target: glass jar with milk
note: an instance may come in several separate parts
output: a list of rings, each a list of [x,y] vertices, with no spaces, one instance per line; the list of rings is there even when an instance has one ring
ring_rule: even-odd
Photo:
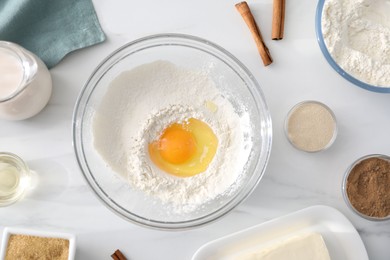
[[[52,82],[50,74],[45,64],[36,56],[32,53],[18,45],[10,42],[0,41],[0,119],[13,120],[20,120],[32,117],[41,111],[46,105],[50,98],[52,90]]]

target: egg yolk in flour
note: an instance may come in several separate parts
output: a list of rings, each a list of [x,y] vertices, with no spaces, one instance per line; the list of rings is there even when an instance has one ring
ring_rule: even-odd
[[[218,145],[218,140],[211,128],[205,123],[195,118],[191,118],[182,123],[173,123],[166,128],[161,135],[158,140],[154,141],[148,145],[149,155],[154,164],[162,170],[173,175],[180,177],[189,177],[204,172],[208,167],[215,155]]]

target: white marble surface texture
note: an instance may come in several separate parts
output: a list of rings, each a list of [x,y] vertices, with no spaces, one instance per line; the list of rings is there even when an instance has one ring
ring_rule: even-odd
[[[390,260],[390,222],[371,222],[358,217],[348,209],[342,198],[341,183],[344,172],[354,160],[364,155],[375,153],[390,154],[390,95],[370,92],[348,83],[331,68],[323,57],[316,40],[314,21],[317,2],[311,0],[287,1],[284,39],[280,41],[271,41],[272,0],[248,1],[275,62],[269,67],[263,66],[249,31],[234,6],[235,1],[218,0],[210,1],[203,0],[191,1],[169,0],[165,1],[93,0],[96,10],[107,39],[104,43],[72,53],[51,70],[54,86],[53,95],[47,107],[38,115],[28,120],[14,122],[0,121],[0,150],[14,153],[23,158],[36,173],[37,181],[35,188],[29,191],[22,200],[8,207],[0,208],[0,232],[7,226],[67,232],[77,235],[77,248],[76,259],[110,259],[110,255],[118,248],[130,259],[189,259],[200,246],[209,241],[231,233],[313,205],[329,205],[344,213],[357,229],[366,247],[370,260]],[[135,39],[153,34],[170,32],[190,34],[210,40],[228,50],[246,65],[258,81],[265,95],[273,121],[273,146],[268,166],[263,179],[248,199],[226,216],[213,223],[193,230],[169,232],[147,229],[123,220],[100,203],[83,178],[75,158],[72,145],[72,112],[79,93],[92,71],[103,58],[120,46]],[[301,152],[292,147],[284,135],[283,125],[286,114],[292,106],[303,100],[318,100],[328,105],[336,115],[338,123],[338,136],[332,147],[324,152],[314,153]]]

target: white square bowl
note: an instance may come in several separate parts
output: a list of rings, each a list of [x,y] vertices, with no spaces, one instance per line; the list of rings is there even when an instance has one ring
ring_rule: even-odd
[[[76,239],[75,235],[66,233],[55,232],[47,231],[36,230],[20,228],[14,228],[6,227],[4,229],[1,246],[0,251],[0,259],[5,259],[8,242],[11,235],[25,235],[41,237],[48,238],[60,238],[64,239],[69,240],[69,251],[68,260],[74,260],[76,248]]]

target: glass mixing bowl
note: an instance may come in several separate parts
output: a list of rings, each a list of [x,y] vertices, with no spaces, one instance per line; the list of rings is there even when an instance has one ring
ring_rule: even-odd
[[[332,68],[345,79],[355,85],[367,90],[380,93],[390,93],[390,87],[381,87],[369,84],[358,79],[351,75],[339,66],[330,54],[325,43],[322,30],[322,17],[324,5],[326,0],[319,0],[317,7],[315,21],[315,25],[317,40],[321,50],[325,58]]]
[[[81,92],[76,105],[73,118],[73,140],[76,157],[82,172],[87,182],[99,199],[112,211],[125,219],[144,226],[162,229],[181,229],[199,226],[215,220],[229,212],[241,202],[254,190],[264,173],[271,150],[272,134],[271,118],[264,97],[258,84],[252,75],[244,65],[224,49],[206,40],[192,36],[175,34],[152,35],[125,45],[114,52],[98,65]],[[181,67],[197,70],[207,70],[208,76],[213,80],[220,91],[232,104],[237,114],[246,116],[250,130],[245,138],[249,138],[253,145],[242,173],[241,181],[236,183],[236,187],[230,193],[221,195],[203,205],[197,210],[186,213],[180,213],[171,212],[164,204],[140,191],[135,189],[125,180],[108,167],[105,162],[94,148],[93,140],[92,125],[94,114],[109,86],[110,82],[122,72],[157,60],[164,60],[169,61]]]

